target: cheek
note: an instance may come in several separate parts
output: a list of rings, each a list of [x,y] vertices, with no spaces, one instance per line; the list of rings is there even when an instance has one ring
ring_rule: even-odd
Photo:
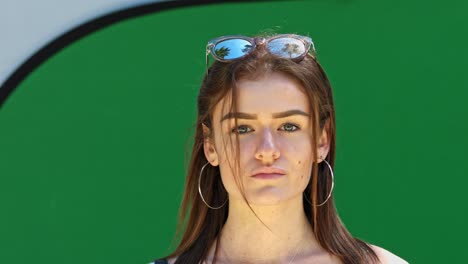
[[[236,148],[235,138],[233,138],[232,146],[228,139],[226,139],[225,145],[220,146],[218,151],[220,171],[222,176],[221,176],[224,184],[229,193],[238,192],[238,188],[236,184],[236,177],[243,179],[238,175],[245,175],[246,171],[242,170],[250,166],[247,166],[252,163],[252,159],[254,159],[255,144],[251,139],[245,138],[240,138],[239,146],[240,168],[241,171],[238,174],[237,169],[237,158],[235,154]]]
[[[232,158],[233,147],[235,150],[235,145],[231,146],[231,144],[229,140],[230,139],[223,135],[217,135],[215,138],[216,145],[216,149],[220,163],[223,164],[225,163]]]
[[[312,151],[310,144],[310,141],[305,139],[298,140],[294,145],[290,141],[287,149],[287,153],[283,153],[289,156],[288,159],[291,160],[291,164],[294,170],[298,172],[299,179],[301,180],[308,181],[311,174],[313,158]]]
[[[310,179],[312,171],[312,161],[303,162],[299,161],[298,163],[302,165],[298,165],[299,167],[300,175],[300,179],[308,182]]]
[[[231,139],[232,143],[225,135],[224,139],[224,143],[222,138],[220,138],[219,142],[223,142],[217,149],[221,162],[225,163],[228,162],[234,163],[237,159],[236,155],[237,147],[237,143],[234,135]],[[240,153],[239,153],[241,160],[242,165],[242,161],[254,157],[255,146],[255,142],[253,137],[239,137],[239,149]]]
[[[227,161],[225,163],[221,164],[220,163],[220,168],[221,178],[223,185],[229,195],[233,195],[233,197],[241,197],[241,192],[238,186],[238,184],[236,180],[236,176],[234,174],[233,170],[235,170],[235,163],[228,161],[232,164],[230,166]]]

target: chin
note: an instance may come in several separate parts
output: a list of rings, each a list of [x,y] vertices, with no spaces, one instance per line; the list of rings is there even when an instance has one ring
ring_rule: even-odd
[[[270,190],[271,191],[261,190],[263,191],[258,191],[254,193],[246,193],[246,197],[248,202],[252,205],[261,206],[266,206],[277,205],[287,200],[291,199],[291,197],[287,194],[276,191]]]

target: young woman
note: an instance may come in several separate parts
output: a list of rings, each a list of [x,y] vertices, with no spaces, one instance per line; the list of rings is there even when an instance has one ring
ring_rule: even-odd
[[[182,204],[180,211],[180,243],[173,254],[153,263],[369,263],[408,263],[388,251],[355,238],[347,231],[336,212],[333,198],[335,146],[335,115],[331,87],[326,75],[317,60],[314,46],[310,37],[288,34],[263,37],[228,36],[215,39],[208,43],[206,55],[212,54],[216,61],[207,71],[201,86],[198,98],[198,116],[195,136]]]

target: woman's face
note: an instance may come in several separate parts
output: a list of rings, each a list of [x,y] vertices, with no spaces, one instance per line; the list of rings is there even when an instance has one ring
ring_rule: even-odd
[[[269,73],[257,80],[242,80],[237,83],[238,91],[238,113],[229,113],[230,99],[229,95],[224,98],[216,105],[213,116],[214,143],[206,139],[204,145],[207,158],[213,166],[219,165],[223,184],[229,195],[229,199],[243,199],[241,192],[236,183],[236,176],[242,185],[248,202],[253,205],[272,205],[301,195],[310,180],[313,157],[311,145],[311,134],[310,111],[307,98],[301,90],[301,84],[293,79],[281,73]],[[240,161],[240,172],[235,176],[233,170],[236,166],[235,159],[235,133],[239,133]],[[320,155],[327,153],[320,153],[328,150],[326,146],[318,149]],[[238,126],[234,127],[234,116],[238,116]],[[232,147],[228,138],[232,138]],[[223,110],[223,104],[226,100],[226,104]],[[262,172],[267,174],[256,174]]]

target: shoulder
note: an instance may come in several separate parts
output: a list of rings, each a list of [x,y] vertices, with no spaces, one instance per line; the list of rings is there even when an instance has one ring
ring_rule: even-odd
[[[409,264],[408,262],[398,256],[383,248],[379,247],[375,245],[370,245],[373,250],[374,250],[382,264]]]

